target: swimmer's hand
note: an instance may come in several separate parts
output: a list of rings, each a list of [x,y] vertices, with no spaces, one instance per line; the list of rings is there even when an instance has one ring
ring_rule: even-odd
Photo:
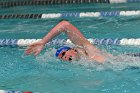
[[[25,52],[25,54],[30,55],[30,54],[34,54],[34,56],[36,56],[44,49],[44,45],[46,45],[41,41],[34,43],[28,46],[28,47]]]

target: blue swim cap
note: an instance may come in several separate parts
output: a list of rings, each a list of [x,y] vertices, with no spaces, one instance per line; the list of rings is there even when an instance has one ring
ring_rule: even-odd
[[[63,47],[62,47],[58,49],[57,50],[55,54],[56,57],[58,57],[58,55],[64,50],[68,50],[72,48],[65,46]]]

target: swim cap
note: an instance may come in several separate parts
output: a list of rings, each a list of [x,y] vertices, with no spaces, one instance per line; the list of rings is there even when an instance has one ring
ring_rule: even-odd
[[[62,47],[58,49],[57,50],[55,54],[56,57],[58,57],[58,55],[64,50],[68,50],[72,48],[65,46],[63,47]]]

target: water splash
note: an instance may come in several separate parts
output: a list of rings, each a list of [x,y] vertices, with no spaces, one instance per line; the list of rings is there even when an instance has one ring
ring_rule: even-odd
[[[106,61],[107,62],[105,62],[101,64],[98,63],[98,62],[91,60],[90,60],[86,58],[82,58],[78,61],[70,62],[72,63],[68,62],[64,62],[61,60],[56,58],[54,54],[55,54],[56,49],[54,48],[49,48],[51,49],[47,49],[44,54],[40,55],[41,56],[36,57],[36,59],[41,65],[48,66],[49,63],[49,65],[51,64],[56,66],[57,64],[61,64],[63,65],[59,65],[59,66],[63,66],[63,68],[65,68],[64,66],[67,66],[71,64],[73,67],[76,66],[84,67],[84,68],[89,70],[90,71],[97,70],[95,71],[108,70],[112,70],[114,71],[119,70],[123,70],[131,67],[135,67],[140,68],[140,57],[135,57],[122,54],[113,56],[114,57],[108,57]],[[66,63],[68,65],[65,65],[62,63]],[[106,53],[105,51],[104,53]]]

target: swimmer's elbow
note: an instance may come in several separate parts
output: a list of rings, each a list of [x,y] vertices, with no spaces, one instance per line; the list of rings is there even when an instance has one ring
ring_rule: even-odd
[[[66,33],[70,25],[71,24],[67,21],[64,20],[59,23],[59,27],[61,31]]]
[[[66,27],[70,25],[71,24],[67,21],[63,20],[62,22],[61,20],[61,24],[64,26],[62,27]]]
[[[71,24],[67,21],[63,20],[62,22],[61,20],[61,23],[66,24]]]

